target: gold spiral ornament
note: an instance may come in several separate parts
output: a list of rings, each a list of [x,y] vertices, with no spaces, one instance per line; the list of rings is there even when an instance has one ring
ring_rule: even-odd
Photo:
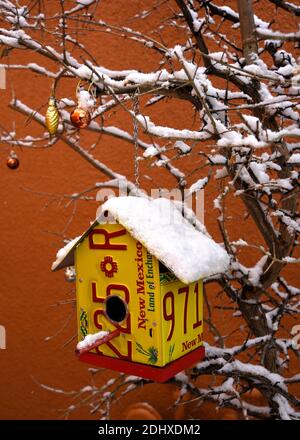
[[[51,96],[49,100],[48,108],[46,114],[46,126],[50,135],[55,135],[57,132],[57,130],[59,122],[59,115],[56,103],[55,97]]]

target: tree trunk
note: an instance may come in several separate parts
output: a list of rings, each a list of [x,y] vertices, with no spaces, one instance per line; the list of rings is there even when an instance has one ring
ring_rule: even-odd
[[[255,336],[258,337],[268,335],[271,331],[268,327],[265,313],[262,309],[259,303],[260,294],[259,290],[250,288],[249,286],[245,286],[242,292],[239,306],[244,318]],[[258,47],[255,32],[255,25],[252,0],[238,0],[238,5],[243,53],[247,64],[251,64],[258,53]],[[275,346],[271,347],[267,345],[266,348],[262,354],[262,362],[266,368],[273,372],[277,371],[276,359],[277,351]],[[246,203],[247,208],[254,219],[256,218],[254,210]],[[267,238],[265,233],[262,234]],[[244,203],[247,201],[243,199]]]
[[[258,52],[258,47],[256,38],[255,33],[255,24],[253,10],[253,4],[252,0],[238,0],[238,8],[240,21],[240,25],[242,41],[243,53],[247,64],[251,64],[253,60],[253,55],[256,55]]]

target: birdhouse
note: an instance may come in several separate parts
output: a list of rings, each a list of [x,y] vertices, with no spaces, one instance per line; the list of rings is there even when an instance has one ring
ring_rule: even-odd
[[[203,334],[203,278],[226,270],[228,263],[228,256],[224,249],[202,232],[198,231],[185,219],[173,203],[164,198],[153,200],[135,197],[110,198],[103,206],[102,214],[83,235],[73,240],[57,254],[57,260],[53,263],[52,270],[75,265],[78,331],[78,342],[77,351],[80,360],[99,366],[158,381],[163,382],[184,369],[193,365],[204,357]],[[110,217],[107,221],[107,213]]]

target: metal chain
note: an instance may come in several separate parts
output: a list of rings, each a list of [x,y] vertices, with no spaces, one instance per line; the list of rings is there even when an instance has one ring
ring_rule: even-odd
[[[134,118],[133,124],[134,128],[133,136],[134,142],[134,168],[135,184],[138,189],[139,187],[139,164],[138,147],[139,149],[138,140],[138,135],[139,125],[137,120],[136,117],[139,113],[139,102],[138,95],[136,92],[133,96],[133,112],[135,117]]]

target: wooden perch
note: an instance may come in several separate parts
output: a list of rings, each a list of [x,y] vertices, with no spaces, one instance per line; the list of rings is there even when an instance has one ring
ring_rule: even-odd
[[[96,340],[93,344],[87,346],[81,349],[76,349],[75,351],[76,355],[80,356],[81,355],[88,352],[97,347],[106,343],[116,337],[120,335],[120,331],[121,330],[117,329],[112,332],[109,333],[105,336]]]

